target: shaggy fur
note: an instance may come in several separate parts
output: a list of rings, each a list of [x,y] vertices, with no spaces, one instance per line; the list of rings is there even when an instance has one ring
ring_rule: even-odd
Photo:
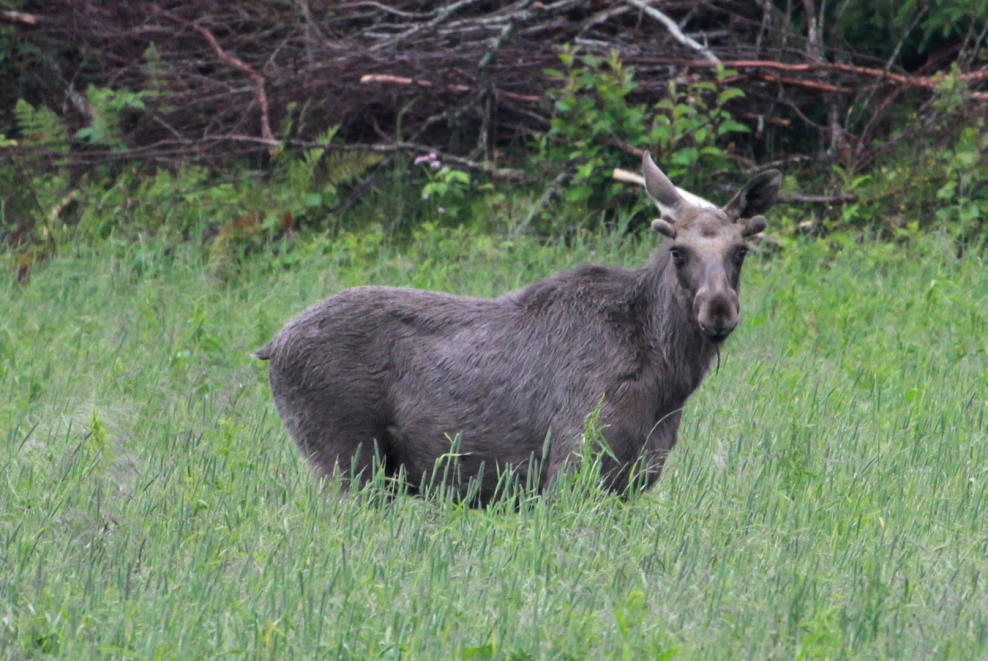
[[[413,487],[432,475],[438,459],[449,453],[455,438],[461,494],[472,477],[480,503],[496,495],[499,474],[510,469],[523,482],[545,488],[578,449],[587,414],[599,406],[602,432],[610,449],[602,465],[609,489],[624,491],[635,466],[646,486],[656,481],[665,458],[675,444],[683,406],[702,379],[720,343],[737,321],[738,252],[748,225],[741,221],[766,207],[763,202],[750,209],[737,197],[723,209],[697,207],[650,177],[648,158],[644,167],[650,195],[660,194],[666,224],[676,229],[647,266],[633,269],[583,265],[495,299],[482,299],[414,289],[368,286],[345,290],[313,306],[285,326],[256,356],[270,362],[270,379],[278,412],[303,453],[327,476],[339,470],[344,479],[367,478],[376,454],[390,475],[402,469]],[[774,198],[779,178],[772,175],[767,193],[755,179],[758,196]],[[751,195],[751,183],[738,196]],[[710,300],[697,304],[703,291]]]

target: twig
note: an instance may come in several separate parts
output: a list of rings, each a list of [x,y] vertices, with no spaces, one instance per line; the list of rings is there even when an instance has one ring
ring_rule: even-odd
[[[845,193],[847,194],[825,195],[779,194],[778,199],[782,202],[807,203],[814,204],[839,204],[854,203],[859,201],[859,196],[853,193]]]
[[[645,150],[637,147],[615,138],[604,137],[598,139],[602,143],[614,147],[639,159],[641,159],[645,152]]]
[[[163,10],[155,5],[152,9],[155,13],[199,32],[209,43],[218,57],[227,64],[239,70],[254,82],[256,89],[256,94],[261,113],[261,130],[263,138],[277,144],[270,126],[270,116],[265,81],[264,77],[251,66],[239,58],[230,55],[224,50],[215,37],[208,29],[204,27]]]
[[[741,111],[733,113],[734,115],[757,122],[759,125],[764,124],[772,124],[777,126],[788,127],[791,125],[791,120],[786,118],[769,117],[762,114]]]
[[[833,62],[793,64],[768,60],[727,60],[717,63],[704,60],[686,60],[671,58],[642,58],[650,62],[666,64],[676,64],[688,67],[711,67],[722,66],[734,68],[750,68],[771,69],[792,72],[813,72],[822,70],[878,78],[882,80],[907,86],[934,89],[943,82],[943,78],[935,76],[916,76],[894,73],[880,69]],[[973,84],[988,81],[988,67],[974,71],[960,74],[958,79],[969,84]],[[988,99],[988,93],[970,92],[973,99]],[[846,91],[844,88],[837,91]]]
[[[478,63],[477,72],[478,80],[491,64],[496,54],[502,47],[512,36],[519,22],[527,19],[532,12],[527,8],[532,4],[533,0],[526,0],[522,5],[517,12],[513,13],[499,34],[492,42],[490,47]]]
[[[40,18],[35,15],[17,11],[2,11],[0,14],[0,21],[15,23],[21,23],[33,26],[38,25]]]
[[[572,176],[573,172],[570,167],[566,167],[555,177],[539,199],[531,208],[528,213],[514,228],[514,233],[519,233],[524,232],[541,212],[552,200],[557,194],[559,190]]]
[[[422,154],[435,153],[439,160],[450,163],[473,170],[484,172],[493,177],[504,179],[519,180],[523,178],[523,173],[519,170],[500,168],[454,155],[441,152],[427,145],[408,142],[400,142],[387,144],[381,143],[350,143],[346,144],[309,142],[305,141],[290,140],[285,142],[289,146],[307,148],[322,148],[339,151],[368,151],[378,153],[413,152]]]
[[[682,44],[702,54],[711,63],[716,63],[720,62],[719,58],[710,50],[690,37],[684,34],[677,24],[667,15],[651,6],[643,0],[625,0],[625,2],[639,9],[651,17],[663,24],[674,38]]]
[[[472,87],[460,84],[451,84],[440,87],[429,81],[425,80],[387,74],[366,74],[361,77],[359,82],[363,84],[376,83],[385,83],[403,85],[413,85],[425,88],[444,90],[456,92],[471,92],[476,90]],[[538,96],[521,94],[497,90],[496,94],[505,98],[529,102],[538,102],[542,98]]]
[[[637,173],[619,168],[614,168],[612,174],[612,178],[625,183],[629,183],[641,186],[644,186],[644,178]]]
[[[852,94],[856,91],[852,88],[816,81],[806,80],[798,78],[779,76],[764,73],[759,76],[765,80],[790,85],[805,87],[811,89],[817,89],[828,92],[848,94]]]
[[[422,24],[417,25],[394,37],[378,43],[370,47],[369,50],[376,51],[395,45],[423,31],[435,27],[444,21],[453,13],[463,7],[476,2],[476,0],[462,0],[451,4],[446,7],[432,20]]]

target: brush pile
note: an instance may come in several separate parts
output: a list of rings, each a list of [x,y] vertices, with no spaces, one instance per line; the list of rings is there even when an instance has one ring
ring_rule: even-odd
[[[218,164],[232,157],[264,154],[282,145],[307,145],[330,126],[339,125],[336,144],[380,151],[440,149],[472,163],[493,163],[496,148],[547,129],[554,110],[546,92],[559,82],[544,72],[559,65],[559,49],[568,43],[598,57],[617,50],[624,65],[634,66],[639,101],[660,101],[671,79],[713,79],[720,65],[735,72],[727,80],[747,93],[729,103],[733,115],[751,127],[751,136],[776,133],[775,144],[817,139],[834,160],[850,166],[866,164],[884,139],[893,102],[911,94],[920,104],[940,82],[933,76],[955,66],[973,104],[988,101],[988,67],[973,56],[986,41],[975,19],[935,52],[924,52],[921,60],[904,63],[902,45],[914,37],[905,28],[885,52],[861,52],[823,28],[826,17],[813,0],[795,3],[671,0],[448,0],[439,4],[412,0],[307,0],[223,2],[100,0],[23,1],[19,11],[0,11],[1,34],[19,78],[0,97],[4,122],[12,127],[14,102],[20,97],[56,110],[72,133],[99,123],[92,89],[129,90],[131,96],[114,96],[122,114],[117,145],[73,140],[69,161],[83,165],[135,159],[170,164],[192,160]]]

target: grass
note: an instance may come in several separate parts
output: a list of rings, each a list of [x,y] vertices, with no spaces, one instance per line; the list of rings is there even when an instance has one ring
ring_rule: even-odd
[[[744,324],[687,409],[681,439],[656,489],[626,502],[572,485],[554,502],[476,511],[439,500],[400,498],[382,505],[370,494],[322,493],[274,414],[263,365],[247,355],[302,308],[339,288],[369,282],[409,285],[490,296],[579,262],[642,263],[651,245],[612,236],[578,236],[567,246],[431,229],[400,250],[372,236],[348,235],[247,258],[241,266],[203,264],[197,253],[145,245],[78,249],[36,269],[27,285],[3,284],[0,350],[0,658],[670,659],[984,658],[988,653],[988,269],[978,256],[955,257],[942,240],[924,237],[906,245],[789,241],[780,256],[750,259],[745,275]]]

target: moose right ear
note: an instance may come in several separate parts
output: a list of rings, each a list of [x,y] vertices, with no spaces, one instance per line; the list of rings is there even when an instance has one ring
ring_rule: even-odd
[[[730,218],[737,219],[742,219],[764,214],[775,204],[782,180],[782,174],[778,170],[770,169],[755,176],[741,189],[723,209]]]
[[[651,221],[651,229],[669,238],[675,239],[677,233],[673,224],[666,220],[661,218]]]
[[[657,204],[663,216],[675,219],[683,200],[677,189],[663,172],[656,166],[649,153],[645,152],[643,156],[643,176],[647,193]]]

